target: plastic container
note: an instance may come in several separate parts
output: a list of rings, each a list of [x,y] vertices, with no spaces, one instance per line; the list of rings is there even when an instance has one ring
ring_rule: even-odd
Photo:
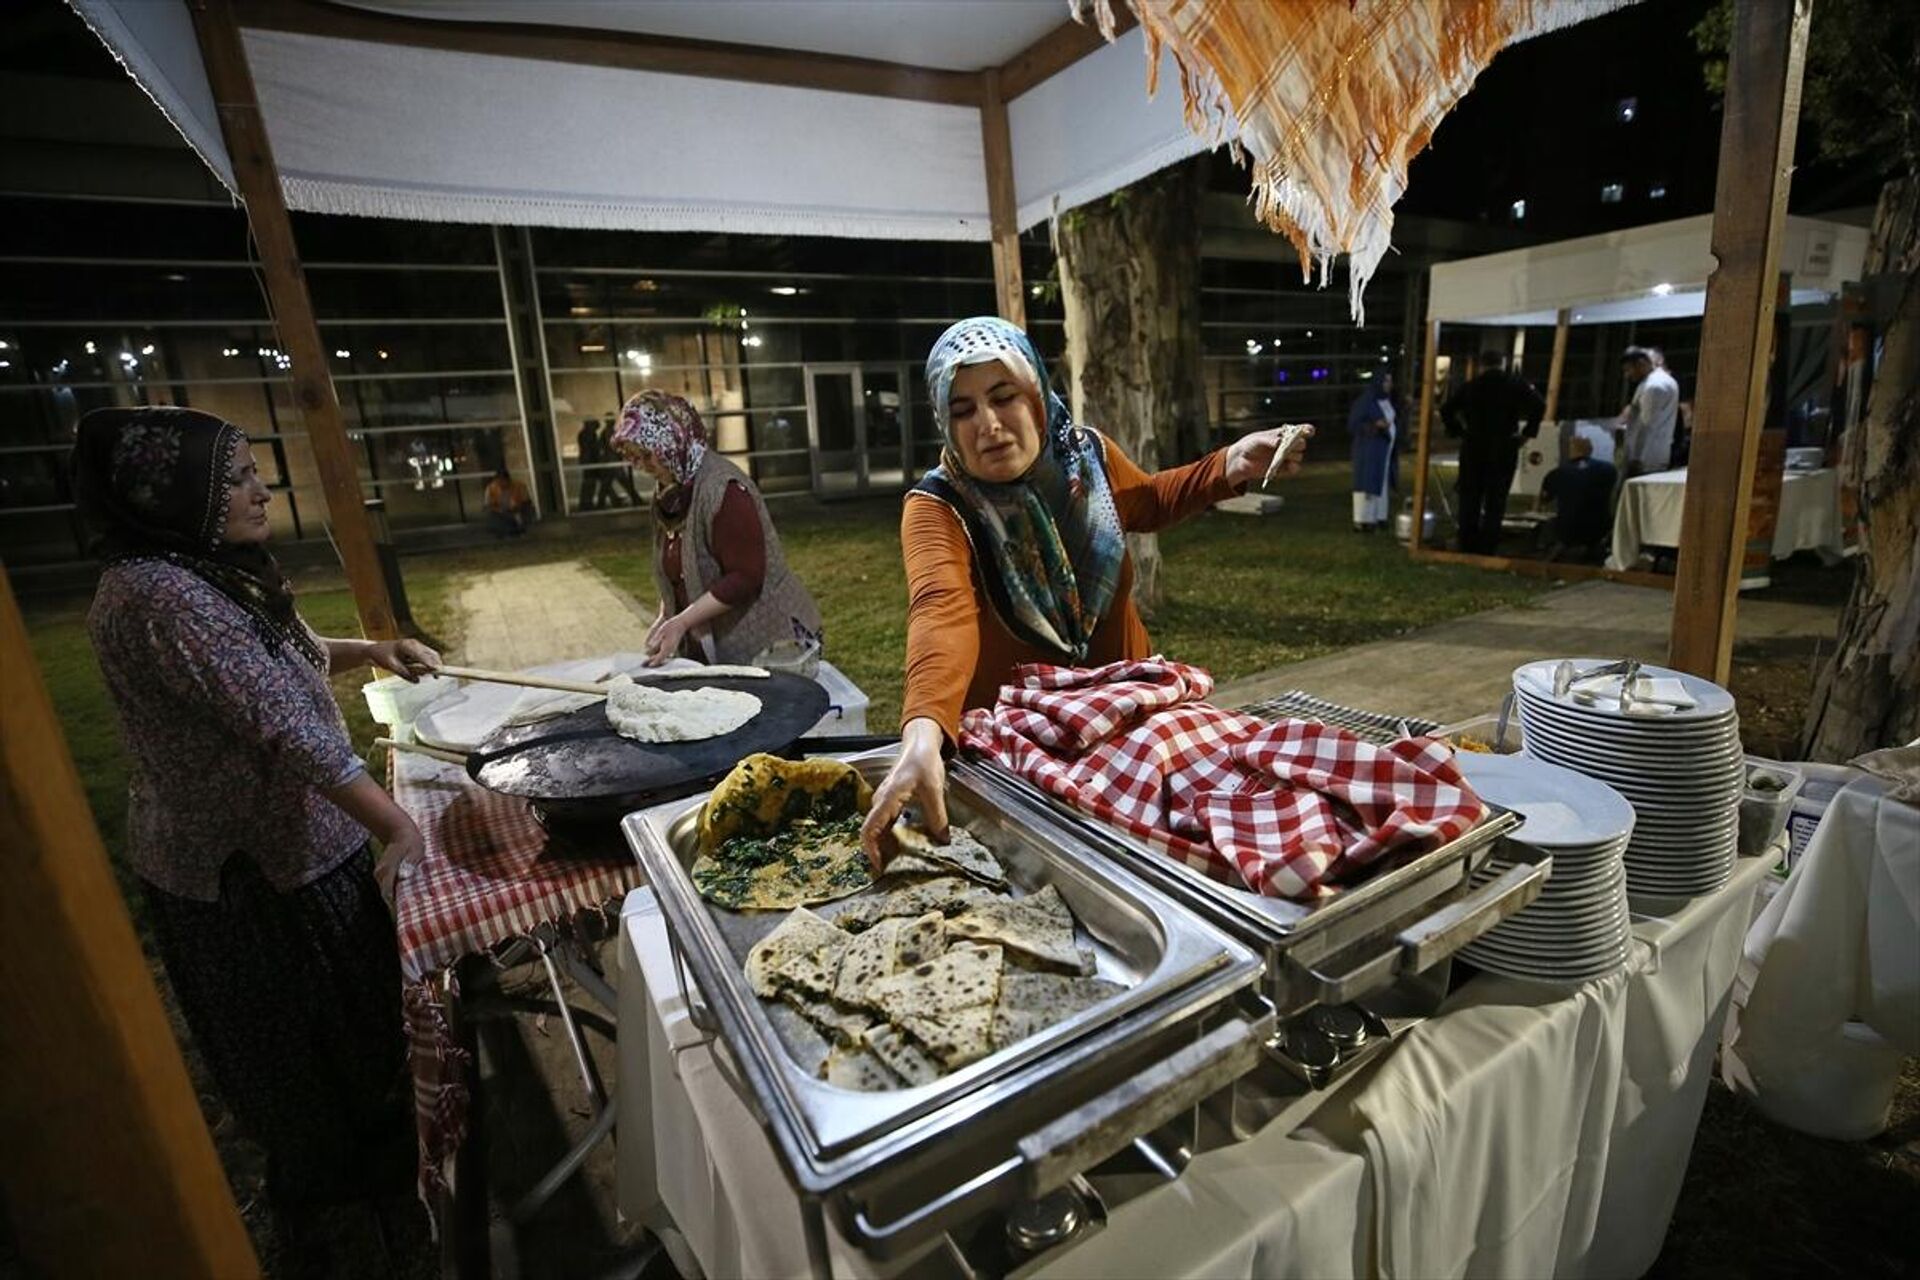
[[[1862,771],[1847,765],[1834,765],[1810,762],[1795,762],[1793,766],[1802,773],[1802,782],[1797,794],[1792,798],[1786,824],[1789,842],[1784,869],[1788,874],[1798,862],[1824,815],[1829,802],[1845,786],[1862,776]]]
[[[1795,798],[1801,790],[1805,778],[1799,766],[1748,755],[1746,759],[1747,776],[1739,811],[1738,854],[1742,857],[1754,857],[1764,852],[1786,826]]]
[[[428,705],[460,687],[458,681],[441,676],[423,676],[416,682],[410,682],[398,676],[389,675],[369,682],[363,686],[363,694],[373,720],[395,731],[393,736],[406,741],[413,722]]]

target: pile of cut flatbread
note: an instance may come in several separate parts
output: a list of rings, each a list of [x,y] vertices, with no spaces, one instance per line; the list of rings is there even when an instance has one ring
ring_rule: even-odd
[[[830,907],[831,917],[798,907],[749,951],[743,968],[754,992],[765,999],[785,1001],[832,1045],[820,1072],[830,1085],[875,1092],[922,1085],[1018,1042],[1125,989],[1093,975],[1094,955],[1076,945],[1074,917],[1054,886],[1015,898],[1000,863],[963,827],[952,827],[950,845],[936,846],[922,834],[900,825],[894,830],[904,849],[870,891]]]

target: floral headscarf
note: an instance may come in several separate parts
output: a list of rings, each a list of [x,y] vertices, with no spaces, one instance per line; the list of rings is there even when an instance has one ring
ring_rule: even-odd
[[[1112,495],[1099,436],[1073,422],[1066,403],[1052,390],[1045,366],[1027,333],[1002,319],[982,316],[957,322],[937,340],[926,359],[925,376],[935,420],[945,441],[941,462],[914,489],[948,503],[963,519],[978,546],[984,542],[996,572],[981,572],[990,595],[1011,630],[1028,642],[1077,662],[1085,659],[1096,627],[1114,599],[1125,554],[1124,533]],[[1006,484],[983,481],[966,473],[953,438],[948,406],[952,383],[959,367],[997,361],[1035,392],[1045,412],[1045,437],[1037,460],[1025,475]]]
[[[685,399],[657,389],[649,389],[636,394],[627,401],[611,440],[616,448],[623,446],[644,448],[674,477],[677,485],[684,486],[690,482],[704,459],[708,444],[707,430],[697,410]]]
[[[323,671],[327,658],[295,611],[292,589],[272,555],[259,543],[235,544],[224,541],[231,463],[246,435],[237,427],[211,414],[187,408],[153,406],[93,410],[80,421],[71,463],[76,504],[90,531],[92,549],[106,564],[161,558],[191,571],[241,606],[251,617],[262,640],[270,646],[285,642]]]

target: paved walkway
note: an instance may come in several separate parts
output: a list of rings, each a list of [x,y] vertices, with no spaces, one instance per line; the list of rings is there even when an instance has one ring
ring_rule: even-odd
[[[1496,711],[1508,688],[1514,667],[1537,658],[1587,656],[1665,661],[1673,596],[1662,590],[1595,581],[1552,591],[1523,606],[1498,609],[1430,627],[1408,636],[1372,644],[1270,670],[1219,686],[1212,699],[1220,706],[1239,706],[1299,688],[1328,700],[1368,710],[1426,716],[1448,722]],[[1743,599],[1738,613],[1738,641],[1747,643],[1834,636],[1836,614],[1830,607]]]
[[[653,619],[627,594],[583,561],[568,561],[504,569],[469,577],[456,600],[464,622],[459,661],[466,665],[519,671],[540,664],[642,649],[646,630]]]

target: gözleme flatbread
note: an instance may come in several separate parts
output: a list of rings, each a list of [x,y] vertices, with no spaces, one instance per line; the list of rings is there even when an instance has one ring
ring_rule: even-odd
[[[952,935],[999,944],[1050,965],[1077,973],[1091,972],[1090,956],[1080,950],[1075,941],[1073,916],[1056,889],[1049,884],[1038,892],[1019,899],[997,898],[974,904],[948,923]]]
[[[873,882],[859,842],[859,829],[871,792],[857,772],[838,761],[786,761],[763,753],[750,756],[732,770],[710,797],[700,814],[700,856],[690,870],[696,887],[706,899],[735,910],[770,910],[824,903],[855,893]]]
[[[693,741],[722,736],[736,730],[758,715],[762,705],[758,697],[741,691],[716,688],[669,690],[635,682],[624,676],[609,682],[606,711],[609,724],[617,733],[632,740],[650,743]]]
[[[1007,883],[1005,871],[991,852],[962,825],[949,826],[949,844],[937,845],[927,833],[902,821],[892,829],[901,852],[886,865],[889,871],[902,874],[924,874],[943,875],[956,873],[993,888],[1004,889]]]

